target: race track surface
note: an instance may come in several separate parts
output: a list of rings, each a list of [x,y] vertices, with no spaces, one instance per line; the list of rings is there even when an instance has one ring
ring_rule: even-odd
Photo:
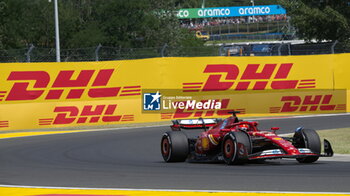
[[[313,164],[300,164],[293,160],[275,160],[260,164],[256,163],[239,166],[229,166],[219,163],[164,163],[160,153],[160,139],[163,132],[170,129],[165,127],[157,127],[126,129],[120,129],[113,131],[104,131],[16,138],[0,140],[0,184],[9,185],[48,186],[72,187],[109,188],[165,189],[218,190],[265,191],[350,192],[350,162],[338,161],[326,161],[321,159]],[[269,120],[260,120],[260,127],[267,128],[274,126],[281,126],[281,133],[291,132],[297,127],[303,125],[308,128],[323,129],[346,127],[350,127],[350,115],[340,116]],[[196,132],[192,131],[191,135]]]

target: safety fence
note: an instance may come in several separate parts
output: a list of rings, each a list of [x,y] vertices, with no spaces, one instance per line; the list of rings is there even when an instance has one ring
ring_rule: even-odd
[[[334,41],[336,42],[313,43],[315,44],[305,43],[282,42],[272,43],[262,43],[250,44],[252,43],[244,44],[232,44],[222,45],[220,48],[220,55],[223,56],[277,56],[300,55],[309,55],[324,54],[328,54],[345,53],[350,52],[350,49],[344,44]]]
[[[91,61],[106,61],[113,60],[136,59],[152,58],[157,57],[194,57],[217,56],[268,56],[291,55],[302,55],[325,54],[345,53],[350,51],[350,47],[343,43],[335,42],[313,43],[301,43],[297,41],[269,41],[271,42],[255,43],[233,43],[204,46],[202,47],[171,47],[165,44],[161,47],[149,48],[131,48],[111,47],[99,45],[95,47],[72,49],[61,49],[61,61],[66,62]],[[53,48],[38,48],[32,45],[25,49],[5,50],[0,50],[0,62],[56,62],[56,50]]]
[[[206,32],[210,35],[209,40],[217,41],[230,40],[236,41],[239,40],[272,40],[291,39],[295,38],[295,30],[288,21],[277,21],[273,22],[260,22],[228,24],[223,24],[215,26],[206,26],[201,29],[202,32]]]
[[[9,130],[85,126],[108,125],[165,121],[173,119],[206,118],[224,118],[229,116],[228,112],[233,110],[240,111],[243,116],[273,116],[324,113],[342,113],[350,111],[349,102],[350,84],[348,78],[350,71],[348,64],[350,54],[334,54],[330,55],[281,56],[269,57],[182,57],[156,58],[137,60],[104,61],[94,62],[30,63],[2,63],[0,69],[0,130]]]

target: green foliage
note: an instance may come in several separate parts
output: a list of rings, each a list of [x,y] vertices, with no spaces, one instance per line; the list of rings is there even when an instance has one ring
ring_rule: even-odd
[[[176,3],[176,7],[181,8],[197,8],[201,7],[201,1],[195,0],[177,0]]]
[[[190,39],[188,43],[183,40],[189,38],[190,33],[181,31],[175,14],[176,4],[174,0],[130,0],[126,1],[122,0],[58,0],[59,8],[59,20],[61,48],[72,48],[95,47],[99,44],[106,46],[116,46],[124,48],[129,47],[158,47],[162,46],[166,43],[170,46],[174,46],[191,43],[197,45],[202,42]],[[37,47],[51,48],[55,47],[54,8],[53,0],[51,3],[46,0],[0,0],[0,49],[3,45],[5,49],[18,48],[26,48],[29,44],[33,44]]]
[[[162,47],[165,43],[170,47],[198,47],[203,45],[203,41],[195,38],[194,33],[180,28],[178,20],[175,15],[177,8],[197,8],[202,6],[202,0],[95,0],[58,0],[59,4],[60,36],[62,49],[72,48],[95,47],[99,44],[116,47],[129,48]],[[55,48],[54,3],[47,0],[0,0],[0,49],[8,49],[27,48],[31,43],[40,48]],[[300,37],[309,40],[332,40],[347,41],[350,35],[350,8],[345,0],[292,0],[269,0],[259,1],[255,0],[255,5],[266,4],[284,4],[292,18],[292,23],[297,29]],[[205,0],[205,7],[238,6],[246,6],[251,5],[251,0]]]
[[[4,20],[5,16],[4,11],[6,7],[7,6],[5,2],[1,1],[0,2],[0,50],[3,49],[4,45],[3,47],[3,40],[2,42],[4,35],[3,35],[4,33]]]
[[[52,29],[54,23],[52,14],[53,10],[46,1],[40,1],[36,0],[32,1],[20,0],[13,1],[9,0],[2,0],[1,3],[6,5],[1,12],[1,22],[2,35],[0,42],[2,42],[5,48],[22,48],[26,46],[31,43],[36,44],[42,46],[52,46],[52,42],[54,37],[54,29]]]
[[[327,1],[311,0],[306,1],[296,0],[292,1],[284,0],[283,4],[286,9],[288,14],[291,18],[292,25],[297,28],[297,32],[299,37],[308,41],[315,39],[315,40],[320,41],[326,40],[327,41],[334,41],[336,40],[344,42],[348,41],[350,34],[350,24],[349,26],[350,19],[349,8],[345,1],[336,0],[332,1]]]
[[[95,46],[101,43],[106,43],[107,39],[104,34],[104,33],[101,29],[97,23],[92,22],[84,26],[77,31],[77,32],[72,35],[68,42],[68,46],[66,47],[73,48],[79,48],[90,47]]]

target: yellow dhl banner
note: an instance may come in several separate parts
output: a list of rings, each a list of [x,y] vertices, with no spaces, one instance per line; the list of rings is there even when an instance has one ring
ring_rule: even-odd
[[[183,58],[158,58],[138,60],[99,62],[41,63],[11,63],[1,64],[0,81],[0,130],[27,129],[59,127],[148,122],[166,120],[177,118],[217,117],[228,117],[227,111],[237,110],[246,116],[257,116],[344,112],[349,111],[347,94],[349,94],[350,83],[347,79],[350,72],[347,62],[350,58],[349,54],[334,55],[300,56],[258,57],[205,57]],[[155,108],[147,108],[145,99],[146,95],[154,95],[158,92],[161,98],[152,104],[158,104],[159,110]]]

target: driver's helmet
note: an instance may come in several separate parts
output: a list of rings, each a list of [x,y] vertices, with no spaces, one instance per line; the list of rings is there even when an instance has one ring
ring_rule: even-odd
[[[247,124],[240,124],[242,125],[238,125],[238,130],[243,131],[248,131],[249,127]]]

